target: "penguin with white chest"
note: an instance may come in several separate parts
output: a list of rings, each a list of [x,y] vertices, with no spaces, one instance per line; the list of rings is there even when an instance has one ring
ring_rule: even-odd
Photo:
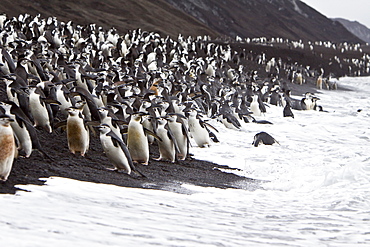
[[[69,114],[67,120],[67,126],[66,128],[68,144],[69,149],[74,155],[76,152],[80,152],[81,156],[84,156],[87,151],[89,147],[89,143],[90,139],[89,135],[89,131],[86,125],[80,109],[76,107],[69,107],[71,108],[67,108],[67,110]]]
[[[57,100],[62,104],[59,107],[60,111],[64,116],[68,116],[68,111],[67,113],[66,109],[72,106],[72,102],[70,96],[69,97],[69,92],[65,86],[61,83],[57,83],[55,87],[56,95]]]
[[[188,121],[189,131],[194,140],[199,147],[209,147],[211,142],[210,140],[209,133],[206,127],[205,128],[205,123],[200,119],[198,117],[197,111],[195,110],[190,110],[189,113]]]
[[[123,171],[130,175],[133,172],[138,175],[143,176],[142,174],[135,169],[130,153],[127,147],[120,137],[117,136],[111,129],[108,124],[102,124],[95,127],[99,130],[100,134],[100,139],[104,152],[107,156],[109,160],[114,166],[114,171]]]
[[[254,116],[261,116],[261,112],[260,105],[258,101],[258,97],[260,97],[256,94],[254,95],[252,95],[252,102],[250,104],[250,109],[252,112]]]
[[[133,162],[142,163],[140,164],[148,165],[149,157],[149,145],[147,137],[145,133],[144,128],[141,123],[142,117],[140,113],[136,113],[131,116],[131,119],[128,126],[127,141],[127,145],[131,155]]]
[[[113,118],[111,115],[110,117],[110,112],[108,108],[101,107],[100,109],[99,107],[99,113],[101,117],[101,123],[103,124],[107,124],[114,133],[122,140],[121,129],[119,125],[118,124],[118,119],[114,117],[114,114],[112,112]]]
[[[179,160],[185,160],[187,157],[189,153],[190,139],[189,134],[184,122],[180,120],[185,119],[186,119],[186,117],[180,114],[169,114],[168,119],[168,125],[174,136],[179,150],[177,156]]]
[[[0,180],[2,181],[6,181],[11,171],[16,151],[16,147],[13,130],[10,124],[14,120],[9,117],[10,116],[5,115],[1,115],[0,118],[0,151],[1,149],[0,156]]]
[[[5,110],[5,114],[12,118],[12,119],[16,121],[11,121],[10,124],[17,139],[18,147],[19,150],[23,150],[24,153],[26,158],[30,157],[30,156],[32,152],[32,143],[31,136],[27,128],[26,122],[25,118],[21,116],[17,116],[12,113],[12,108],[17,108],[16,104],[12,102],[14,105],[9,104],[2,102],[1,101],[0,106]]]
[[[44,96],[40,94],[40,90],[37,91],[38,87],[30,87],[29,90],[30,90],[29,99],[29,108],[32,115],[34,119],[34,123],[35,127],[41,127],[48,131],[50,133],[52,133],[52,129],[51,125],[52,119],[52,113],[49,105],[44,102],[43,100]]]
[[[159,161],[164,160],[168,160],[172,162],[173,164],[176,160],[176,154],[179,153],[179,152],[176,140],[172,132],[168,127],[167,122],[167,120],[163,118],[159,118],[158,121],[158,127],[156,133],[162,139],[157,141],[159,147],[159,151],[160,155],[158,159],[155,159]]]
[[[17,143],[18,147],[18,151],[23,151],[22,155],[27,158],[30,157],[31,154],[35,149],[45,157],[52,159],[42,148],[35,128],[31,122],[21,108],[17,106],[14,102],[7,101],[5,102],[1,102],[0,105],[5,111],[5,114],[9,116],[15,120],[10,123],[16,138]]]

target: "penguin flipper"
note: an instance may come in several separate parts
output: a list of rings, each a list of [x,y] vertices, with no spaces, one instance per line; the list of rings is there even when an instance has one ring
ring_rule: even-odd
[[[118,119],[112,119],[112,123],[114,127],[120,126],[124,125],[122,126],[128,126],[128,123],[125,121]]]
[[[43,149],[37,149],[38,152],[44,157],[48,158],[48,159],[53,161],[53,158],[46,153]]]
[[[258,124],[274,124],[272,122],[265,120],[254,120],[252,121]]]
[[[56,129],[60,128],[65,129],[66,129],[67,124],[67,120],[63,120],[65,121],[61,121],[55,124],[54,127]]]
[[[14,102],[10,101],[3,101],[3,103],[8,104],[12,106],[11,109],[11,113],[17,116],[17,118],[19,118],[24,122],[26,122],[32,125],[32,123],[28,116],[26,115],[22,109],[23,108],[18,107]]]
[[[126,154],[125,149],[128,151],[128,150],[126,145],[127,144],[123,143],[122,139],[117,136],[113,131],[111,131],[105,135],[110,136],[115,147],[121,146],[119,147],[124,151],[126,155],[127,158],[128,157],[132,158],[131,157],[130,153],[128,152],[128,156],[127,156],[127,152]]]
[[[203,123],[202,126],[207,127],[205,128],[209,127],[216,131],[217,132],[219,132],[215,127],[208,123],[204,121],[201,123]]]
[[[233,126],[237,128],[238,129],[242,128],[241,127],[241,124],[240,123],[236,117],[230,114],[224,115],[226,118],[227,122],[233,124]]]
[[[101,121],[100,116],[97,105],[96,104],[93,97],[89,91],[81,87],[77,87],[79,86],[73,88],[76,90],[70,94],[75,95],[77,95],[76,94],[81,96],[85,99],[90,111],[92,119],[97,121]]]
[[[137,177],[141,177],[146,178],[148,177],[141,172],[135,168],[136,169],[132,169],[132,174],[131,172],[130,176],[135,177],[131,175],[135,174]]]
[[[177,141],[173,133],[169,127],[167,126],[169,125],[166,125],[167,135],[169,139],[173,141],[176,153],[180,153],[180,149],[179,149]]]
[[[132,160],[131,155],[125,143],[112,131],[111,131],[105,135],[112,137],[111,138],[113,143],[116,147],[120,146],[121,149],[124,153],[128,161],[130,167],[133,172],[140,175],[142,177],[146,177],[145,175],[138,171],[134,165]]]
[[[101,123],[98,121],[94,121],[84,120],[85,125],[90,126],[99,126]]]
[[[190,134],[188,130],[183,122],[180,123],[182,124],[181,127],[183,135],[185,135],[188,141],[189,139],[190,141]]]
[[[47,104],[54,105],[60,105],[62,104],[58,101],[50,98],[45,98],[41,100],[43,101],[43,102]]]
[[[156,134],[152,131],[144,127],[143,127],[145,134],[148,134],[152,136],[160,141],[162,141],[162,139]]]
[[[220,142],[217,137],[213,132],[209,131],[209,135],[213,142],[217,143]]]

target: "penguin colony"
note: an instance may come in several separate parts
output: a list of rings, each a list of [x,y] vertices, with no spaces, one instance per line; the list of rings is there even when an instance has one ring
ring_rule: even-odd
[[[55,17],[43,18],[26,14],[9,19],[3,14],[0,19],[0,82],[6,93],[0,105],[0,179],[5,181],[9,175],[14,158],[21,156],[27,158],[36,150],[48,157],[42,149],[37,135],[38,131],[55,132],[67,136],[69,152],[83,156],[88,155],[90,138],[99,137],[104,151],[115,170],[142,176],[133,166],[138,164],[149,165],[149,145],[158,144],[160,155],[157,159],[175,162],[189,158],[189,148],[192,138],[198,147],[208,147],[214,142],[218,142],[216,129],[207,123],[207,119],[218,119],[228,128],[241,129],[241,122],[271,123],[254,119],[266,112],[266,104],[282,105],[282,117],[294,117],[291,109],[304,110],[315,110],[317,98],[309,92],[300,101],[290,97],[289,87],[279,78],[282,65],[272,59],[268,64],[269,78],[261,81],[256,70],[249,70],[245,62],[252,59],[261,64],[267,63],[263,54],[254,58],[245,51],[233,51],[228,43],[213,43],[209,37],[184,37],[179,35],[177,40],[161,37],[158,33],[133,30],[122,36],[113,28],[107,31],[93,24],[86,26],[75,25],[70,21],[66,23],[58,21]],[[258,141],[253,142],[256,146],[264,140]],[[301,74],[298,83],[303,81]]]

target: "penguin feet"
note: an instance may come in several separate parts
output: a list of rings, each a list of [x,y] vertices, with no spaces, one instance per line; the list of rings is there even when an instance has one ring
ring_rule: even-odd
[[[119,169],[115,168],[106,167],[105,169],[109,171],[119,172]]]
[[[146,166],[148,165],[148,161],[144,162],[140,161],[133,161],[134,164],[140,164]]]
[[[158,159],[154,158],[153,159],[153,160],[158,161],[167,162],[171,163],[175,163],[175,161],[174,160],[164,159],[161,157],[157,158]]]
[[[210,146],[211,145],[207,143],[205,144],[204,144],[198,147],[203,148],[209,148]]]
[[[126,171],[128,170],[123,169],[121,169],[114,167],[114,168],[106,167],[105,169],[109,171],[116,172],[116,173],[120,173],[130,175],[132,175]]]
[[[134,178],[147,178],[145,175],[137,170],[132,171],[129,175],[128,173],[128,175]]]

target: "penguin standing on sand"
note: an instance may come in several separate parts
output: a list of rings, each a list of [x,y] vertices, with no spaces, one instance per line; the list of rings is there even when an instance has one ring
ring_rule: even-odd
[[[18,151],[23,151],[23,155],[27,158],[29,157],[34,149],[41,153],[44,157],[51,158],[42,148],[35,128],[31,122],[21,108],[17,106],[14,102],[8,101],[4,102],[0,102],[0,106],[5,110],[5,114],[11,117],[14,121],[10,123],[14,132],[18,146]]]
[[[168,160],[172,162],[173,164],[176,160],[176,153],[179,153],[177,143],[175,138],[172,132],[168,127],[167,122],[167,120],[163,118],[159,118],[158,121],[158,125],[156,133],[162,139],[157,141],[159,147],[159,151],[160,155],[158,159],[155,159],[159,161],[164,160]]]
[[[61,105],[59,107],[61,113],[66,117],[68,116],[68,111],[67,113],[66,109],[72,106],[72,102],[70,97],[69,94],[70,94],[68,90],[62,83],[58,83],[55,87],[55,92],[57,101],[60,102]]]
[[[131,156],[129,151],[127,147],[120,137],[117,136],[111,129],[108,124],[103,124],[94,127],[99,130],[100,134],[100,139],[104,152],[107,156],[109,160],[115,167],[113,170],[118,171],[123,171],[130,175],[133,172],[141,176],[144,176],[136,170],[133,164]]]
[[[122,138],[121,129],[117,122],[118,122],[118,119],[117,119],[113,116],[114,117],[110,116],[108,108],[101,107],[100,109],[99,107],[99,111],[101,118],[101,123],[103,124],[107,124],[114,133],[122,140],[123,140]]]
[[[144,128],[141,123],[142,117],[140,113],[136,113],[131,116],[131,119],[128,125],[127,141],[127,145],[131,155],[133,162],[135,162],[140,163],[144,165],[148,165],[149,157],[149,145],[147,137],[145,133]]]
[[[13,107],[13,110],[18,107],[12,102],[14,105],[9,104],[2,102],[1,101],[0,106],[5,110],[5,114],[12,118],[12,119],[16,121],[11,121],[10,124],[17,140],[18,146],[18,150],[22,150],[24,153],[26,158],[30,157],[30,156],[32,152],[32,142],[30,134],[27,128],[26,121],[24,117],[20,116],[17,116],[11,112]],[[17,109],[20,110],[20,108]]]
[[[204,122],[199,118],[196,110],[193,109],[189,111],[189,115],[188,120],[189,131],[196,143],[199,147],[209,147],[211,142],[210,140],[209,133],[206,127]]]
[[[76,152],[80,152],[81,156],[84,156],[87,151],[89,147],[89,143],[90,139],[89,135],[89,131],[86,125],[80,109],[76,107],[69,107],[71,108],[67,108],[67,110],[69,114],[67,118],[67,126],[66,128],[68,144],[69,149],[74,155]]]
[[[176,140],[179,151],[177,155],[178,159],[181,160],[185,160],[187,157],[189,153],[190,140],[188,131],[184,123],[181,118],[186,118],[185,116],[178,114],[169,114],[168,119],[167,117],[168,123],[168,125],[174,136]]]
[[[40,89],[39,91],[37,87],[29,87],[29,105],[30,111],[34,119],[34,123],[35,127],[41,127],[48,131],[50,133],[52,133],[52,129],[51,124],[53,122],[52,118],[52,114],[50,106],[44,102],[44,96],[39,94],[42,93]]]
[[[11,171],[16,151],[16,146],[13,131],[11,125],[10,127],[10,122],[15,121],[6,115],[1,115],[0,118],[0,151],[1,149],[0,156],[0,181],[6,181]]]

